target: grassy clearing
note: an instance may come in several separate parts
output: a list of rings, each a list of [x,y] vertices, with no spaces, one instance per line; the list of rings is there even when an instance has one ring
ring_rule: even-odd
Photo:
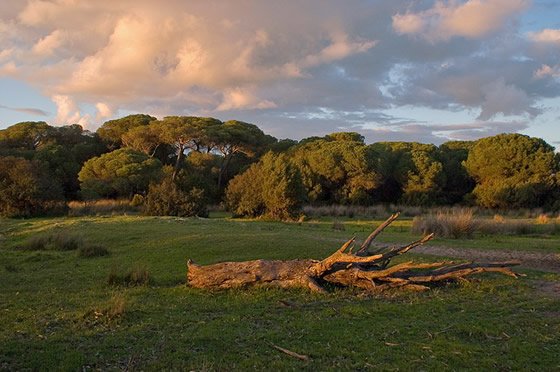
[[[559,275],[528,272],[529,276],[518,280],[488,274],[481,280],[438,288],[423,294],[390,294],[372,297],[358,297],[350,289],[323,296],[302,291],[254,289],[245,291],[207,292],[185,287],[185,262],[188,257],[202,264],[225,260],[276,259],[324,257],[339,246],[339,242],[353,235],[363,239],[371,231],[372,221],[338,220],[345,230],[335,229],[332,219],[289,224],[272,222],[120,216],[22,220],[0,220],[0,323],[0,369],[147,369],[231,370],[264,369],[354,370],[359,369],[523,369],[548,370],[560,368],[557,355],[560,348],[560,318],[558,298],[533,289],[543,283],[559,283]],[[81,259],[74,252],[54,250],[26,251],[15,249],[31,237],[60,230],[80,236],[110,249],[111,256]],[[496,236],[499,242],[477,237],[471,240],[444,240],[442,244],[516,248],[528,237]],[[414,239],[410,231],[411,220],[398,221],[382,237],[381,241],[404,242]],[[147,273],[149,281],[136,286],[125,283],[108,284],[111,273],[122,279],[135,270],[137,279]],[[533,248],[559,253],[558,236],[541,236],[549,244]],[[302,361],[278,351],[274,345],[308,356],[310,361]]]

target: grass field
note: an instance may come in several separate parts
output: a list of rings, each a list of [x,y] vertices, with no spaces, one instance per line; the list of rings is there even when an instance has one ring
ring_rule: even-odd
[[[464,283],[447,285],[424,293],[391,293],[365,297],[352,290],[342,290],[326,295],[294,290],[258,289],[209,292],[185,287],[185,262],[188,257],[202,264],[228,260],[312,258],[324,258],[351,236],[366,237],[376,221],[344,221],[344,231],[332,229],[333,221],[328,219],[292,224],[274,222],[230,220],[226,218],[193,219],[121,216],[12,220],[0,220],[0,370],[142,369],[213,370],[281,369],[334,370],[379,369],[392,370],[487,369],[512,370],[560,370],[560,300],[554,293],[536,289],[560,282],[560,275],[536,271],[523,271],[527,276],[516,280],[508,277],[485,275]],[[560,235],[478,237],[472,240],[437,240],[432,243],[463,248],[527,250],[560,253]],[[39,250],[18,250],[30,237],[54,232],[79,235],[86,241],[104,246],[111,252],[107,257],[81,258],[76,251]],[[108,276],[115,274],[123,275],[135,267],[149,271],[150,283],[140,286],[108,285]],[[403,243],[417,238],[410,231],[411,220],[398,221],[380,237],[379,241]],[[300,360],[277,350],[274,345],[308,356],[309,360]],[[419,255],[413,256],[420,261],[435,258]]]

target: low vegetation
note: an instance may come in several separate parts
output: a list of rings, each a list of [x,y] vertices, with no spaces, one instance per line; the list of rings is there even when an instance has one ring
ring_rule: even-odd
[[[133,216],[25,219],[0,219],[0,281],[3,287],[0,296],[0,364],[5,370],[162,369],[193,370],[270,370],[303,369],[324,370],[397,369],[409,370],[463,369],[550,370],[558,369],[560,322],[558,315],[559,299],[553,289],[560,284],[559,274],[520,269],[527,276],[518,279],[486,274],[481,279],[438,287],[426,293],[394,293],[360,297],[352,290],[336,290],[328,295],[311,294],[306,291],[271,289],[208,292],[187,287],[185,260],[189,256],[200,264],[257,259],[280,260],[327,256],[350,235],[365,236],[378,221],[336,218],[346,231],[332,230],[333,218],[328,218],[292,223],[240,220]],[[500,235],[487,236],[474,233],[473,239],[453,240],[453,244],[465,250],[529,251],[554,254],[560,254],[558,235],[541,234],[528,236]],[[33,237],[60,231],[106,247],[112,252],[110,256],[82,259],[70,251],[32,251],[16,249]],[[415,239],[411,231],[412,219],[397,220],[379,238],[379,244],[404,243]],[[277,349],[273,345],[306,356],[307,360],[299,359]],[[435,259],[412,252],[415,261],[426,262]],[[450,245],[450,240],[436,238],[429,245]],[[109,286],[108,279],[112,271],[118,279]],[[357,330],[368,336],[368,342],[357,336]]]
[[[146,265],[136,263],[129,270],[121,271],[118,267],[113,266],[110,271],[107,278],[107,284],[114,286],[116,285],[133,286],[141,286],[149,284],[152,279]]]
[[[158,184],[150,184],[149,192],[143,202],[143,212],[148,215],[163,216],[167,216],[190,217],[194,216],[207,217],[208,213],[206,200],[203,189],[193,188],[188,191],[182,189],[170,178],[166,178]]]
[[[458,239],[461,238],[472,238],[474,234],[487,235],[518,235],[553,234],[560,234],[560,218],[552,219],[547,216],[542,214],[534,219],[514,218],[507,218],[500,215],[496,215],[492,218],[484,217],[476,217],[475,213],[472,209],[460,208],[455,208],[425,215],[414,217],[412,225],[412,232],[427,234],[425,233],[433,232],[442,237]]]
[[[53,231],[55,232],[42,233],[29,237],[23,244],[18,247],[20,250],[29,251],[77,251],[78,257],[87,258],[105,256],[109,254],[107,248],[99,244],[92,243],[86,240],[80,235],[73,233],[69,233],[65,231]]]
[[[82,201],[72,201],[68,203],[68,216],[72,217],[87,216],[118,215],[137,214],[141,213],[141,207],[142,203],[136,204],[127,199],[98,199],[100,200]]]

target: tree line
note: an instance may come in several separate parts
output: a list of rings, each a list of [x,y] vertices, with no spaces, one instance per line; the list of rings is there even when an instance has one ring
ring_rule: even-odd
[[[149,115],[137,114],[106,122],[95,132],[87,131],[77,124],[55,127],[43,122],[21,122],[0,131],[0,216],[23,217],[64,212],[66,201],[106,198],[128,198],[143,206],[145,213],[159,215],[206,215],[206,205],[223,203],[237,216],[268,216],[282,219],[295,218],[303,204],[338,204],[369,205],[383,203],[430,206],[462,204],[493,208],[533,208],[560,209],[560,156],[544,140],[519,134],[502,134],[473,141],[451,141],[438,146],[413,142],[381,142],[366,144],[362,135],[352,132],[333,133],[322,137],[311,137],[298,141],[287,139],[279,140],[265,133],[255,125],[235,120],[223,121],[213,118],[185,116],[170,116],[159,120]]]

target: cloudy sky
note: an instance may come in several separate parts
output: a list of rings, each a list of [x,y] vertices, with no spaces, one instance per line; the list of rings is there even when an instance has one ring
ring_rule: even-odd
[[[363,133],[369,141],[401,140],[440,143],[450,139],[472,139],[504,132],[518,132],[540,137],[560,147],[560,0],[344,0],[269,1],[265,0],[196,1],[180,0],[13,0],[0,2],[0,129],[23,120],[44,120],[54,125],[80,123],[92,131],[105,121],[133,113],[147,113],[159,117],[167,115],[195,115],[242,120],[256,124],[275,137],[300,139],[308,136],[348,130]]]

